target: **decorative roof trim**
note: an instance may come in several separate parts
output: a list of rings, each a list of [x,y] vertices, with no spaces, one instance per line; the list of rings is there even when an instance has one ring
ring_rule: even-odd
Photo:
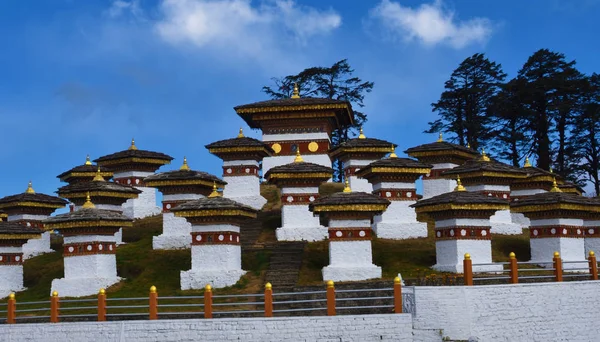
[[[130,227],[134,224],[130,221],[124,220],[89,220],[81,219],[81,220],[61,222],[44,222],[44,230],[49,231],[56,229],[68,229],[87,228],[110,227]]]
[[[7,202],[9,203],[4,203],[0,204],[0,209],[3,208],[24,207],[34,207],[47,208],[58,209],[62,208],[67,204],[53,204],[49,203],[31,202]]]
[[[223,210],[215,209],[211,209],[203,210],[195,209],[193,210],[185,210],[173,211],[174,215],[178,217],[199,217],[222,216],[240,216],[252,218],[257,218],[257,213],[248,210],[236,209],[227,209]]]
[[[152,164],[163,165],[170,164],[170,161],[165,159],[148,158],[128,157],[121,158],[99,161],[98,164],[103,166],[110,165],[118,165],[128,163],[137,163]]]

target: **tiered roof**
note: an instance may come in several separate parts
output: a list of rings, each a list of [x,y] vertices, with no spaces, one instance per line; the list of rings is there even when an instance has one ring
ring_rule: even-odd
[[[429,143],[412,147],[404,151],[408,155],[421,161],[427,163],[451,163],[459,165],[478,156],[478,152],[470,148],[448,142],[443,140],[441,133],[437,141],[433,143]]]
[[[433,166],[408,158],[400,158],[396,156],[393,150],[390,157],[373,162],[361,168],[356,174],[358,177],[367,179],[370,181],[373,179],[405,179],[408,181],[413,182],[422,175],[428,174]]]
[[[114,171],[124,171],[129,170],[154,172],[163,165],[169,164],[174,158],[163,153],[144,150],[140,150],[136,147],[134,139],[132,139],[131,145],[128,149],[101,157],[93,161],[102,166],[108,166]]]
[[[467,184],[485,184],[491,179],[497,179],[501,181],[511,181],[514,179],[521,179],[527,177],[527,172],[521,169],[502,163],[490,159],[482,149],[482,153],[479,158],[470,160],[463,164],[454,168],[447,170],[442,173],[442,177],[453,179],[460,175],[460,177],[464,179]]]
[[[5,213],[9,213],[13,211],[33,210],[42,212],[48,215],[57,209],[63,208],[68,202],[61,198],[40,193],[36,193],[33,188],[31,182],[29,182],[27,190],[23,193],[0,198],[0,207]]]
[[[86,182],[80,182],[64,186],[58,189],[57,193],[61,197],[69,199],[72,202],[77,205],[81,205],[85,202],[87,195],[91,196],[97,204],[110,204],[121,205],[128,199],[137,198],[142,191],[130,186],[124,185],[118,183],[105,181],[102,176],[102,172],[98,169],[95,177],[92,181]]]
[[[43,231],[35,228],[25,226],[15,222],[0,222],[0,241],[5,240],[21,240],[17,242],[25,243],[29,239],[36,239],[40,237]]]
[[[331,178],[333,173],[333,169],[319,164],[304,162],[298,149],[296,153],[296,157],[293,163],[283,165],[271,168],[265,175],[265,179],[270,183],[278,185],[283,183],[296,182],[315,182],[319,183],[327,180]]]
[[[548,192],[532,195],[511,203],[511,211],[523,213],[527,215],[531,214],[552,212],[556,214],[575,211],[582,212],[600,212],[600,202],[572,193],[563,192],[557,185],[555,181],[552,189]]]
[[[57,176],[61,181],[68,183],[72,183],[84,181],[91,181],[95,177],[99,169],[101,176],[108,180],[112,179],[113,173],[110,169],[106,167],[98,166],[92,164],[89,155],[86,158],[86,162],[82,165],[77,166],[69,170],[64,172]]]
[[[258,210],[246,205],[237,202],[219,195],[215,184],[213,187],[213,191],[208,197],[195,200],[184,203],[177,206],[171,210],[175,216],[184,217],[191,223],[214,222],[236,222],[257,217]]]
[[[265,157],[272,155],[274,152],[271,147],[259,140],[244,136],[242,128],[241,127],[238,136],[235,138],[217,141],[205,146],[211,154],[213,154],[224,160],[261,160]]]
[[[329,152],[329,156],[333,159],[337,158],[342,159],[356,158],[359,159],[365,158],[372,159],[380,159],[390,152],[390,149],[394,149],[397,145],[387,141],[373,138],[366,138],[361,127],[359,136],[353,139],[349,139],[333,149]]]
[[[221,187],[225,186],[227,183],[216,176],[205,172],[192,170],[188,166],[186,157],[183,163],[179,170],[168,171],[149,176],[144,181],[146,186],[158,188],[162,193],[198,193],[207,196],[215,184]]]
[[[380,214],[385,211],[391,202],[388,200],[375,195],[362,192],[352,192],[346,179],[344,191],[340,193],[335,193],[331,195],[318,198],[309,204],[309,210],[317,214],[325,214],[329,216],[346,215],[350,214],[360,216],[367,216],[371,217]]]

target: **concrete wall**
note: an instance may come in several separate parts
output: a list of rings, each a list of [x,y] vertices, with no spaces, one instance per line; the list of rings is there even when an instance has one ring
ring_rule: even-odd
[[[597,304],[600,299],[600,281],[595,281],[532,284],[441,287],[415,287],[416,316],[414,322],[414,329],[443,329],[443,336],[455,340],[466,340],[475,336],[478,341],[596,341],[600,335],[600,327],[597,323],[600,316],[597,310]]]
[[[53,342],[78,341],[112,342],[123,341],[131,342],[142,341],[168,342],[173,341],[282,341],[413,341],[412,320],[409,314],[387,314],[383,315],[340,316],[330,317],[325,316],[270,318],[173,320],[75,323],[0,325],[0,340],[14,342],[37,341]]]

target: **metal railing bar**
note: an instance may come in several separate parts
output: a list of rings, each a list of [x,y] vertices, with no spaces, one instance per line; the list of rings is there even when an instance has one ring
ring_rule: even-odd
[[[278,312],[279,313],[292,312],[311,311],[325,310],[328,308],[300,308],[296,309],[289,309],[273,310],[274,313]]]
[[[563,277],[570,277],[574,278],[581,277],[589,277],[592,275],[588,274],[563,274]]]
[[[564,272],[577,271],[588,271],[589,273],[589,268],[569,268],[567,269],[563,269]]]
[[[551,272],[549,271],[554,271],[554,268],[550,269],[549,268],[547,269],[518,269],[519,272],[530,272],[528,271],[537,272],[541,272],[546,271]]]
[[[213,295],[212,298],[227,298],[244,297],[264,297],[264,294],[237,294],[235,295]]]
[[[204,304],[159,304],[158,306],[159,308],[162,307],[204,307]]]
[[[97,306],[79,307],[63,307],[61,306],[59,310],[61,311],[65,311],[82,310],[97,310]]]
[[[9,305],[6,303],[0,303],[0,307],[5,306]]]
[[[50,311],[50,308],[37,308],[33,309],[18,309],[14,311],[16,312],[33,312],[46,311]]]
[[[394,308],[394,305],[377,305],[373,306],[362,306],[344,307],[336,307],[336,310],[355,309],[359,309],[378,308]]]
[[[313,300],[299,300],[281,301],[274,301],[273,303],[274,305],[279,304],[283,304],[302,303],[321,302],[327,302],[327,300],[325,299],[315,299]]]
[[[510,277],[506,276],[502,277],[473,277],[473,281],[486,280],[503,280],[510,279]]]
[[[159,316],[170,315],[202,315],[205,313],[202,311],[198,311],[194,312],[161,312],[158,314]]]
[[[575,261],[571,260],[569,261],[563,260],[562,263],[565,264],[582,263],[588,264],[588,260],[579,261]]]
[[[508,265],[511,263],[509,262],[498,262],[494,263],[482,263],[472,264],[473,267],[478,266],[486,266],[503,265]]]
[[[548,262],[529,261],[528,261],[524,262],[517,262],[518,265],[529,265],[533,264],[534,265],[538,265],[553,264],[553,262],[552,261]]]
[[[106,298],[106,301],[131,301],[142,300],[146,300],[146,301],[150,298],[146,297],[137,297],[135,298]]]
[[[173,296],[169,297],[159,297],[159,300],[165,300],[182,299],[202,299],[205,297],[203,296]],[[214,295],[213,297],[215,297]]]
[[[235,310],[233,311],[215,311],[214,310],[213,315],[217,314],[221,315],[228,314],[247,313],[264,313],[264,311],[262,310]]]
[[[97,302],[97,299],[78,299],[74,300],[68,299],[70,300],[65,300],[61,299],[60,301],[61,305],[63,303],[71,303],[88,302]]]
[[[393,291],[393,288],[384,288],[380,289],[365,289],[347,290],[337,290],[336,288],[336,293],[344,293],[363,292],[367,292],[386,291]]]
[[[391,299],[395,298],[393,297],[391,297],[387,296],[389,297],[367,297],[349,298],[336,298],[336,302],[350,301],[357,300],[355,301],[370,300]]]
[[[550,279],[550,278],[554,279],[556,277],[553,275],[549,275],[547,276],[522,276],[518,278],[521,279]]]
[[[133,305],[129,306],[108,306],[105,308],[110,309],[130,309],[147,308],[150,306],[148,305]]]
[[[328,292],[324,291],[306,291],[308,292],[304,292],[278,293],[273,293],[273,296],[294,295],[298,295],[311,294],[325,294]]]
[[[98,317],[94,314],[74,314],[70,315],[61,315],[58,317],[63,318],[68,318],[85,317]]]
[[[264,302],[244,302],[240,303],[214,303],[211,305],[216,306],[234,306],[253,305],[264,305]]]
[[[146,313],[123,313],[121,314],[106,314],[107,317],[127,316],[148,316],[148,314]]]
[[[26,305],[43,304],[48,304],[51,302],[49,301],[40,301],[36,302],[18,302],[18,305]]]
[[[49,316],[24,316],[20,317],[15,317],[16,320],[20,320],[35,319],[46,319],[51,317]]]

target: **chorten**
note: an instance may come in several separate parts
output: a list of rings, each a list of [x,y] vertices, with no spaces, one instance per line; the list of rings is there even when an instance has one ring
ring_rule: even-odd
[[[411,205],[416,211],[420,220],[435,222],[436,257],[436,264],[432,267],[441,272],[463,273],[463,256],[468,252],[474,264],[492,263],[490,217],[499,210],[507,210],[509,206],[508,200],[483,194],[479,192],[468,192],[458,177],[456,187],[454,191],[446,193],[430,198],[421,200]],[[502,265],[488,265],[484,266],[473,266],[475,271],[491,272],[502,270]]]
[[[409,148],[404,152],[409,156],[415,158],[423,163],[432,165],[432,169],[430,173],[423,176],[423,199],[425,199],[445,193],[453,191],[456,185],[455,180],[442,177],[442,173],[460,165],[478,156],[477,152],[470,148],[444,141],[441,132],[438,139],[435,143],[429,143]]]
[[[96,208],[113,211],[119,213],[123,213],[123,209],[122,205],[128,200],[137,198],[142,191],[130,186],[124,185],[114,182],[107,181],[103,178],[101,169],[98,167],[95,177],[90,181],[82,181],[73,183],[59,188],[57,192],[60,197],[68,199],[74,205],[73,210],[79,210],[84,204],[88,194],[93,199]],[[119,229],[115,236],[116,245],[122,244],[122,229]]]
[[[181,249],[190,247],[190,234],[192,230],[192,225],[184,218],[175,216],[170,210],[183,203],[199,199],[208,196],[215,185],[222,187],[227,183],[215,176],[205,172],[190,169],[186,158],[184,157],[183,163],[179,170],[168,171],[149,176],[145,180],[145,184],[150,187],[157,188],[163,195],[163,208],[162,212],[163,220],[163,234],[153,237],[153,249]]]
[[[98,174],[98,172],[103,179],[108,180],[112,179],[113,173],[110,169],[92,164],[88,155],[84,164],[75,167],[69,170],[64,172],[57,176],[61,181],[66,183],[73,184],[81,182],[85,182],[92,181]]]
[[[270,147],[261,141],[253,138],[245,137],[241,127],[239,133],[236,138],[214,142],[205,146],[211,154],[215,155],[223,160],[223,180],[228,184],[223,193],[224,197],[230,198],[238,202],[252,207],[256,209],[261,209],[267,201],[265,198],[260,195],[260,163],[264,158],[272,155],[273,151]]]
[[[37,234],[45,227],[42,222],[56,210],[65,207],[67,201],[58,197],[35,192],[30,181],[28,187],[24,193],[8,196],[0,199],[0,210],[3,210],[7,215],[7,221],[11,222],[18,223],[30,229],[32,233]],[[25,259],[42,254],[53,252],[50,246],[50,232],[44,232],[40,239],[33,239],[24,244],[22,248]]]
[[[98,289],[109,287],[122,279],[117,276],[116,261],[116,252],[115,233],[122,227],[132,227],[132,219],[114,211],[95,208],[88,195],[86,201],[79,210],[72,212],[51,217],[44,221],[46,230],[59,230],[64,238],[63,248],[64,270],[64,278],[54,279],[51,286],[51,292],[55,291],[66,297],[76,297],[92,295],[97,293]]]
[[[271,146],[276,155],[263,158],[262,170],[264,176],[271,168],[289,163],[290,157],[294,156],[301,149],[307,162],[329,167],[333,166],[327,153],[330,149],[332,133],[337,129],[351,125],[353,121],[353,111],[350,103],[346,101],[323,98],[300,97],[298,86],[294,85],[293,95],[289,98],[270,100],[238,106],[234,109],[252,129],[261,129],[263,134],[263,141]]]
[[[190,271],[181,271],[181,290],[204,288],[206,284],[219,288],[234,285],[246,272],[241,267],[240,225],[243,221],[257,218],[257,210],[219,195],[215,184],[212,192],[208,197],[184,203],[172,209],[173,213],[178,217],[185,218],[192,226],[191,239],[191,247],[192,267]]]
[[[362,179],[356,176],[356,173],[369,164],[386,156],[390,151],[390,146],[397,147],[388,141],[366,137],[361,127],[359,137],[344,142],[329,152],[331,159],[336,159],[342,162],[342,166],[344,171],[344,177],[348,179],[350,186],[354,191],[372,193],[373,187],[366,179]]]
[[[93,161],[102,167],[109,167],[114,173],[114,180],[116,183],[133,186],[143,192],[135,199],[128,199],[123,205],[123,213],[127,216],[133,218],[141,218],[158,214],[160,213],[160,208],[156,206],[156,189],[147,187],[144,182],[145,178],[153,174],[162,166],[170,163],[173,158],[163,153],[141,150],[136,147],[134,139],[129,149],[104,156]]]
[[[428,174],[431,170],[431,166],[412,159],[397,157],[392,146],[392,152],[388,158],[375,161],[365,166],[357,173],[358,177],[368,180],[373,186],[373,193],[392,202],[385,212],[374,217],[372,227],[377,237],[391,239],[403,239],[423,237],[427,237],[427,225],[417,221],[415,210],[409,206],[417,202],[416,182],[422,175]]]
[[[347,181],[343,192],[319,198],[310,204],[310,209],[314,214],[323,216],[329,219],[328,235],[329,239],[329,265],[322,270],[324,280],[343,281],[354,281],[380,278],[382,274],[381,267],[374,265],[372,261],[371,230],[370,224],[373,216],[380,214],[390,205],[390,201],[379,196],[363,192],[352,192]]]
[[[511,202],[511,211],[523,213],[530,221],[530,245],[532,262],[552,262],[554,251],[559,252],[561,257],[564,261],[576,261],[585,260],[586,256],[584,244],[584,218],[591,212],[600,213],[600,208],[595,201],[573,194],[562,192],[555,183],[550,192],[536,194],[519,200]],[[586,267],[580,264],[563,264],[564,269]]]
[[[273,167],[264,175],[269,183],[277,185],[281,189],[282,219],[282,227],[276,229],[277,239],[287,241],[317,241],[325,239],[327,235],[327,228],[320,224],[319,217],[315,217],[309,210],[309,204],[319,198],[319,185],[331,178],[333,172],[332,168],[317,164],[304,161],[298,149],[293,163]]]
[[[467,191],[478,192],[491,197],[496,197],[510,201],[510,184],[516,180],[527,178],[527,172],[515,167],[495,161],[488,157],[483,149],[479,158],[468,161],[464,164],[444,172],[442,176],[449,179],[459,177],[462,179]],[[522,234],[522,228],[520,224],[512,222],[511,214],[509,210],[500,210],[490,218],[491,226],[491,232],[495,234]]]
[[[12,292],[25,290],[23,283],[23,254],[22,247],[29,239],[39,239],[42,233],[41,229],[36,231],[14,222],[0,222],[0,298],[4,298]]]

